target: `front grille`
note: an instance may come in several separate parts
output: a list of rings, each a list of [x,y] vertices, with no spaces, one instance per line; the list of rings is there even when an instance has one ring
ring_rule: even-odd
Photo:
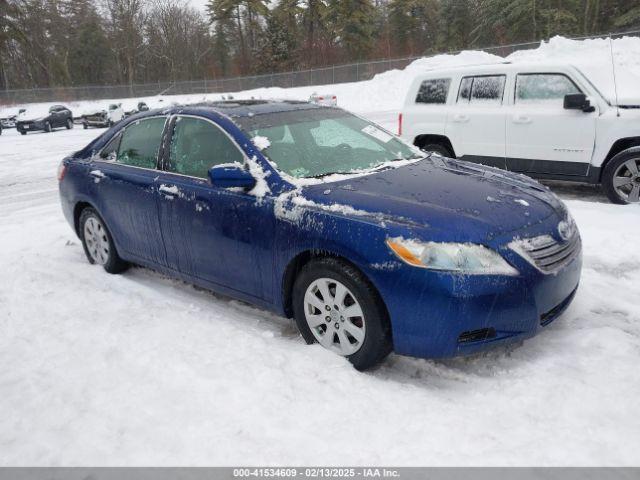
[[[546,235],[529,239],[517,240],[509,246],[544,273],[551,273],[557,271],[572,261],[579,253],[581,249],[581,238],[575,229],[573,236],[564,242],[559,242],[550,236]]]

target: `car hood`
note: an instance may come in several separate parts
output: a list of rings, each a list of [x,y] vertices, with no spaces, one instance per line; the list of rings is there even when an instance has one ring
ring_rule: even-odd
[[[456,160],[433,156],[419,162],[341,181],[309,186],[302,189],[302,195],[312,202],[329,207],[335,212],[341,210],[335,206],[345,205],[353,208],[364,217],[368,215],[381,221],[429,230],[430,238],[443,241],[481,242],[490,241],[508,234],[512,237],[525,235],[525,230],[553,216],[559,220],[566,217],[566,206],[544,186],[526,176]]]

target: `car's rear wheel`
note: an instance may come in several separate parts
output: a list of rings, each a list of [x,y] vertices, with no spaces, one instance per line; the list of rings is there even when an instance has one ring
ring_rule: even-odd
[[[66,124],[66,128],[69,130],[73,128],[74,124],[73,125],[73,120],[70,118],[68,118]]]
[[[434,153],[444,157],[454,158],[453,154],[446,146],[439,144],[428,144],[420,148],[424,151],[428,153]]]
[[[26,135],[27,133],[26,131],[20,130],[20,134],[22,135]]]
[[[303,267],[295,281],[293,292],[293,305],[295,320],[304,339],[309,344],[318,342],[325,348],[345,357],[360,371],[373,367],[385,358],[391,350],[391,339],[389,322],[386,310],[376,290],[362,273],[346,262],[333,258],[324,258],[312,261]]]
[[[602,182],[603,189],[610,201],[617,204],[640,203],[640,148],[635,147],[621,152],[612,158],[605,168],[603,173]]]
[[[51,124],[48,122],[46,122],[44,126],[44,130],[46,133],[50,133],[52,130]]]
[[[88,260],[92,264],[97,264],[102,266],[109,273],[119,273],[123,271],[128,267],[128,263],[121,259],[117,252],[113,239],[103,220],[93,208],[87,207],[82,211],[79,221],[79,232],[83,247]]]

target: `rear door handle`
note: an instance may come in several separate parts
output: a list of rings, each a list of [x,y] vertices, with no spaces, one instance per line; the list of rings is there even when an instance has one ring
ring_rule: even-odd
[[[158,190],[160,193],[164,194],[166,198],[173,198],[180,193],[180,191],[178,187],[174,185],[169,185],[161,184]]]
[[[513,117],[513,122],[519,124],[528,124],[532,122],[532,120],[530,117],[523,115],[517,115]]]
[[[469,116],[464,114],[454,114],[452,118],[453,123],[454,122],[461,123],[465,123],[469,121]]]

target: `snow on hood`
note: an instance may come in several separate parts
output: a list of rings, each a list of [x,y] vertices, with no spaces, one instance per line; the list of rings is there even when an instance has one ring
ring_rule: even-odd
[[[613,57],[615,61],[615,70],[619,105],[640,105],[640,37],[626,37],[615,39],[611,42],[606,38],[583,40],[570,40],[559,36],[555,36],[547,42],[542,42],[537,49],[518,51],[508,56],[507,60],[517,63],[524,62],[549,62],[571,64],[583,72],[607,100],[610,104],[616,105],[611,52],[613,46]]]
[[[346,214],[357,211],[385,221],[427,226],[436,219],[434,224],[451,226],[451,235],[459,235],[460,240],[473,233],[477,242],[487,239],[494,238],[516,231],[520,232],[549,218],[563,218],[566,214],[566,209],[560,200],[544,186],[525,176],[504,171],[435,156],[403,167],[341,181],[303,187],[299,193],[312,204],[325,205],[336,210],[336,206],[345,206],[350,209]]]

